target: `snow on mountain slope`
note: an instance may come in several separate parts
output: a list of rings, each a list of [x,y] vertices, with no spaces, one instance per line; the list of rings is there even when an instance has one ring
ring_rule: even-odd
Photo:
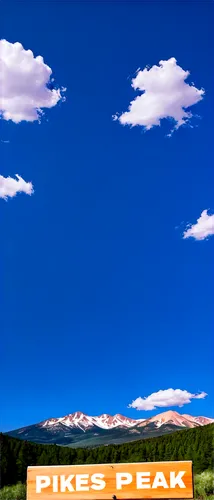
[[[109,415],[105,414],[104,414],[97,417],[91,417],[94,419],[95,425],[104,429],[111,429],[121,426],[119,427],[129,428],[134,426],[138,424],[139,420],[135,420],[127,417],[125,417],[119,414],[114,415],[113,417]]]
[[[39,425],[44,428],[52,428],[57,427],[60,423],[70,428],[79,428],[84,431],[85,431],[96,426],[102,429],[109,430],[118,427],[130,428],[136,426],[140,422],[142,422],[142,419],[136,420],[118,414],[111,416],[107,414],[103,414],[99,416],[92,417],[85,414],[81,412],[76,412],[60,418],[53,418],[40,423]]]

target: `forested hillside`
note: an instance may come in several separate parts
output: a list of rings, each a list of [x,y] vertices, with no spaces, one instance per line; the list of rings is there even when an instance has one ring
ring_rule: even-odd
[[[57,465],[105,463],[128,462],[136,462],[178,460],[192,460],[194,467],[194,473],[198,473],[213,467],[213,451],[214,423],[206,426],[177,432],[173,434],[119,445],[114,445],[104,446],[92,449],[77,449],[62,447],[55,445],[40,445],[12,438],[5,435],[0,434],[1,456],[1,487],[19,482],[25,483],[27,466],[32,465]]]

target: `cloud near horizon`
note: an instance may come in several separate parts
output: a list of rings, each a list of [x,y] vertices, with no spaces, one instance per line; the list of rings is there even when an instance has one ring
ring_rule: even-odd
[[[171,389],[173,388],[165,390],[161,390],[148,396],[143,398],[139,397],[127,406],[130,408],[134,408],[140,410],[150,411],[158,408],[171,407],[175,406],[182,407],[186,404],[190,403],[192,399],[203,399],[208,395],[204,392],[197,394],[193,394],[185,390],[177,389]]]
[[[136,77],[132,79],[132,89],[142,91],[141,95],[137,96],[130,104],[127,111],[119,115],[118,113],[112,117],[114,120],[118,120],[122,125],[141,126],[147,131],[156,126],[160,126],[162,118],[174,120],[175,125],[169,136],[171,136],[172,132],[181,126],[188,123],[192,116],[191,110],[186,111],[186,109],[202,100],[205,93],[203,89],[197,89],[193,84],[189,85],[185,81],[191,73],[188,71],[184,71],[177,63],[176,59],[173,57],[166,61],[161,60],[158,67],[155,65],[150,68],[147,67],[142,70],[138,70]]]
[[[0,175],[0,198],[7,200],[9,196],[10,198],[15,197],[17,193],[24,193],[30,195],[34,192],[32,183],[30,182],[26,182],[22,177],[17,174],[16,175],[16,179],[9,177],[6,178]]]
[[[208,210],[204,210],[201,214],[196,223],[191,225],[192,224],[188,224],[186,230],[183,234],[183,239],[186,239],[191,237],[195,239],[196,240],[203,240],[208,238],[209,236],[214,235],[214,214],[210,215],[208,214]]]
[[[58,89],[54,88],[54,82],[51,78],[52,70],[49,66],[45,64],[42,56],[34,57],[32,50],[25,50],[20,42],[11,43],[6,40],[0,40],[0,64],[1,68],[0,77],[0,86],[1,90],[0,97],[0,117],[5,120],[10,120],[17,124],[23,121],[31,122],[36,121],[40,121],[41,117],[44,113],[44,108],[53,108],[60,100],[64,100],[63,94],[66,89],[62,87]]]

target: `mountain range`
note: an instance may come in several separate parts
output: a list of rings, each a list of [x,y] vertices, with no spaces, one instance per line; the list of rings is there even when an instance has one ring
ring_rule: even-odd
[[[214,422],[214,419],[206,417],[194,417],[186,414],[182,415],[175,411],[167,411],[147,419],[132,419],[119,414],[112,416],[105,414],[98,416],[89,416],[81,412],[77,412],[58,418],[52,418],[39,423],[8,432],[9,436],[33,442],[47,444],[54,444],[75,447],[92,447],[101,445],[116,444],[152,437],[174,432],[186,428],[190,428],[207,425]]]

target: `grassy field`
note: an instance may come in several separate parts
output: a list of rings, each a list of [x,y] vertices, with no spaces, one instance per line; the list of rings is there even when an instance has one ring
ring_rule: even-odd
[[[194,479],[195,489],[195,499],[207,500],[214,500],[214,471],[206,471],[202,473],[197,475],[196,475]],[[14,486],[6,486],[0,490],[0,500],[26,500],[26,486],[22,484],[18,484]]]
[[[21,484],[19,484],[12,486],[5,486],[4,488],[0,489],[0,499],[3,500],[26,500],[26,486],[20,483]]]

